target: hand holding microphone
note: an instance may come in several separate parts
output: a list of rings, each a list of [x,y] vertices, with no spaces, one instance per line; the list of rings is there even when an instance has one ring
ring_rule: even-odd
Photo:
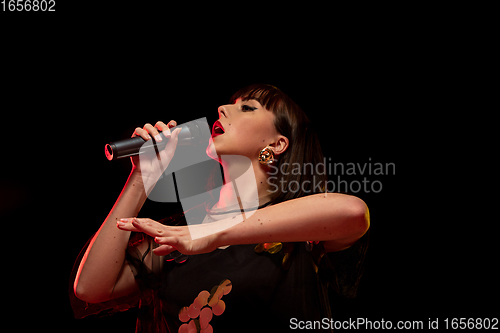
[[[153,127],[150,123],[145,124],[143,128],[137,127],[133,133],[131,138],[110,143],[106,145],[105,150],[108,160],[118,159],[130,156],[134,169],[143,175],[149,177],[156,174],[159,177],[173,157],[178,143],[178,136],[182,128],[171,129],[178,125],[172,120],[167,124],[159,120]],[[147,156],[140,156],[142,146],[142,152],[147,152]]]
[[[114,160],[126,157],[130,157],[135,171],[139,171],[142,175],[152,179],[159,177],[167,167],[174,155],[177,145],[201,145],[206,147],[211,134],[205,117],[182,124],[178,128],[176,123],[173,119],[167,124],[159,121],[153,126],[148,123],[142,128],[136,128],[131,138],[112,142],[105,145],[105,153],[108,160]]]
[[[140,154],[149,148],[154,149],[155,147],[160,150],[164,148],[169,140],[168,133],[163,131],[171,130],[172,132],[175,130],[176,122],[172,120],[166,125],[160,121],[156,123],[154,127],[150,124],[146,124],[143,128],[136,128],[132,138],[109,143],[105,147],[105,153],[108,160],[113,160]],[[207,144],[211,135],[206,118],[200,118],[181,125],[181,130],[178,136],[178,145],[188,145]],[[151,140],[151,137],[155,138],[159,134],[158,140]]]

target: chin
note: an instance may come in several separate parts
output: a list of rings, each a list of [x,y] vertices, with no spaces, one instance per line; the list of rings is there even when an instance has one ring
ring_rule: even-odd
[[[213,137],[211,137],[208,145],[206,149],[206,154],[211,158],[215,160],[220,162],[220,158],[224,156],[226,157],[235,156],[241,156],[246,158],[246,160],[251,160],[249,152],[239,149],[235,149],[239,145],[233,143],[228,145],[228,143],[223,141],[215,142]]]
[[[220,143],[216,144],[214,141],[212,136],[209,141],[209,143],[206,149],[206,154],[211,158],[219,162],[220,156],[225,155],[229,155],[232,153],[225,152],[223,146],[222,148]]]
[[[212,137],[209,139],[209,143],[206,149],[206,152],[209,157],[213,159],[218,161],[219,160],[219,156],[217,154],[214,142],[213,141],[213,137]]]

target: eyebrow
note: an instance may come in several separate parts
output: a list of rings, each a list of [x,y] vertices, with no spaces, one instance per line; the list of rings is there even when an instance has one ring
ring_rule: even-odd
[[[253,100],[257,101],[262,107],[262,102],[257,98],[253,97],[245,99],[244,99],[240,97],[237,99],[241,99],[243,101],[248,101]]]

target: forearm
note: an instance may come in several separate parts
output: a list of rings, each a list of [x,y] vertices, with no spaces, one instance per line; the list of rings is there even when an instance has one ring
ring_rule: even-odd
[[[313,195],[288,201],[259,210],[242,222],[217,234],[217,242],[219,246],[241,244],[248,244],[268,242],[326,241],[331,242],[343,242],[347,243],[360,237],[365,233],[369,226],[368,210],[363,201],[355,197],[346,195],[329,193]]]
[[[100,299],[104,295],[110,295],[112,291],[123,265],[130,232],[121,231],[116,228],[116,221],[124,217],[133,216],[137,216],[147,197],[142,184],[142,179],[140,174],[132,172],[115,204],[97,232],[92,239],[80,264],[75,282],[75,291],[77,295],[84,295],[91,298],[95,297]]]

